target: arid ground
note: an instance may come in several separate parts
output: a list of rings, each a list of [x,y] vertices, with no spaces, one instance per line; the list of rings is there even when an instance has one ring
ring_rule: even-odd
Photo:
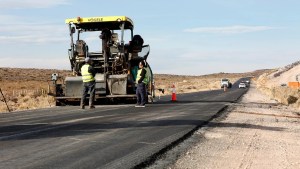
[[[167,158],[174,157],[177,151],[181,151],[180,155],[175,156],[176,160],[170,164],[165,164],[164,167],[170,169],[217,169],[226,168],[239,169],[243,168],[252,169],[300,169],[300,159],[299,155],[300,149],[300,120],[299,97],[299,90],[288,87],[286,83],[296,81],[296,77],[300,69],[299,61],[281,68],[268,71],[263,74],[258,78],[252,78],[251,85],[247,93],[241,98],[240,102],[228,105],[227,110],[221,114],[221,116],[215,119],[208,124],[197,131],[188,139],[169,152],[148,169],[155,169],[166,161],[171,161]]]
[[[300,115],[299,110],[279,103],[260,91],[254,83],[251,87],[247,94],[244,95],[240,103],[230,105],[228,109],[225,113],[225,117],[220,117],[222,120],[214,120],[206,126],[197,131],[192,137],[196,143],[180,156],[174,165],[167,167],[170,169],[217,169],[226,168],[239,169],[243,168],[252,169],[299,169],[300,165],[300,159],[299,155],[300,149]]]
[[[4,102],[4,97],[10,110],[13,111],[42,108],[51,107],[55,105],[54,98],[46,94],[49,92],[49,84],[51,87],[51,73],[58,73],[62,80],[67,76],[72,76],[72,72],[65,70],[39,69],[31,69],[9,68],[0,68],[0,87],[2,91],[3,97],[0,93],[0,112],[8,112],[7,106]],[[184,93],[201,91],[206,90],[211,90],[220,89],[220,78],[229,78],[233,83],[237,80],[242,77],[250,77],[248,76],[258,77],[267,70],[261,70],[247,73],[234,73],[230,74],[226,73],[222,73],[199,76],[185,76],[161,74],[155,74],[154,77],[156,89],[164,89],[165,93],[160,95],[167,95],[171,94],[171,86],[174,84],[176,88],[176,93]],[[160,91],[156,90],[157,97]]]

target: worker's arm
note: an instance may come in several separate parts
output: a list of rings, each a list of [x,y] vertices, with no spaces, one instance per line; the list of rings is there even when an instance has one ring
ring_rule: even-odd
[[[138,83],[142,83],[142,82],[144,79],[146,74],[146,70],[144,69],[143,70],[142,68],[141,77],[138,81]]]
[[[91,66],[89,66],[88,72],[92,74],[93,76],[94,78],[96,73],[95,69]]]

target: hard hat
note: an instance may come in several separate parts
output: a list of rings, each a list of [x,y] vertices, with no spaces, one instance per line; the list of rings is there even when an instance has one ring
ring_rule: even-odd
[[[88,57],[86,57],[85,60],[86,64],[87,63],[92,60]]]

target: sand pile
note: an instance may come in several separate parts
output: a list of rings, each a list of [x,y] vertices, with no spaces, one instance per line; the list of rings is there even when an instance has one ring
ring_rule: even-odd
[[[276,69],[262,75],[258,78],[256,82],[259,89],[266,94],[271,98],[274,99],[279,102],[296,108],[300,108],[300,99],[299,89],[293,89],[287,86],[289,82],[295,82],[300,81],[300,63],[299,61],[292,64],[288,65],[283,68]]]

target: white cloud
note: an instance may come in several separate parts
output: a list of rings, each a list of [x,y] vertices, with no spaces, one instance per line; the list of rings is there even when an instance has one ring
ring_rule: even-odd
[[[69,4],[69,0],[1,0],[0,3],[0,9],[16,9],[33,8],[48,8],[59,5],[65,5]]]
[[[67,41],[67,38],[65,38],[57,36],[57,37],[49,35],[42,35],[38,36],[34,35],[30,36],[31,35],[23,35],[25,36],[19,35],[21,36],[0,36],[0,44],[3,43],[37,43],[43,43],[58,42],[62,42]]]
[[[70,63],[67,57],[58,58],[54,58],[48,57],[45,62],[45,58],[37,58],[39,57],[31,58],[24,58],[11,57],[7,58],[0,58],[0,67],[4,67],[21,68],[32,68],[51,69],[61,69],[70,70]]]
[[[225,34],[230,34],[245,33],[256,32],[269,30],[276,29],[275,27],[263,26],[249,26],[237,25],[233,25],[235,26],[219,27],[202,27],[187,29],[184,30],[184,32],[199,33],[208,33]]]
[[[5,15],[1,14],[3,15],[0,14],[0,17],[1,23],[12,23],[12,22],[17,20],[20,18],[13,15]],[[2,32],[2,29],[1,30]]]
[[[0,43],[16,43],[20,42],[31,43],[39,43],[58,42],[62,42],[67,40],[68,38],[68,29],[65,24],[59,25],[48,23],[45,24],[41,23],[29,23],[7,24],[2,24],[0,23],[1,30],[0,35]]]

